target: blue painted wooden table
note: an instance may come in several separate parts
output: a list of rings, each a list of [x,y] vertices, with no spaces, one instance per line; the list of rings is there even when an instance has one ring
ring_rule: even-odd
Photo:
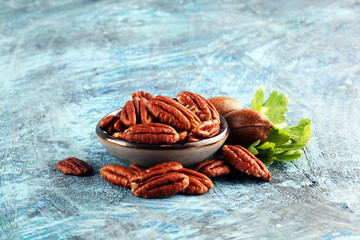
[[[357,0],[339,1],[330,0],[310,1],[181,1],[69,1],[26,1],[0,1],[0,181],[0,239],[282,239],[360,239],[360,173],[358,147],[360,132],[360,4]],[[273,176],[270,183],[243,176],[217,179],[208,193],[200,196],[177,195],[164,199],[147,200],[133,196],[129,190],[109,183],[100,177],[99,169],[107,164],[120,164],[126,166],[105,151],[95,135],[95,124],[107,113],[123,106],[134,91],[142,90],[158,95],[175,96],[179,91],[190,90],[206,97],[227,96],[236,98],[248,108],[255,90],[264,85],[268,94],[275,89],[284,94],[290,99],[287,116],[288,123],[296,123],[302,118],[311,118],[313,136],[301,158],[292,162],[272,164],[269,168]],[[55,164],[70,155],[86,161],[94,167],[94,174],[88,177],[65,176],[56,169]]]

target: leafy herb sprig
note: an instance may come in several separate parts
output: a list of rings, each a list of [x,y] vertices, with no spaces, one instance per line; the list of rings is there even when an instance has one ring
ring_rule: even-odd
[[[286,117],[284,114],[288,111],[287,107],[289,103],[288,98],[283,93],[278,95],[278,91],[273,91],[264,103],[265,92],[265,88],[260,86],[257,90],[251,103],[251,109],[259,111],[265,114],[273,125],[273,127],[265,143],[259,145],[260,140],[256,141],[248,147],[248,150],[267,165],[271,164],[275,161],[291,161],[300,158],[303,152],[303,149],[311,138],[311,123],[310,119],[301,119],[296,126],[288,126],[286,123]]]

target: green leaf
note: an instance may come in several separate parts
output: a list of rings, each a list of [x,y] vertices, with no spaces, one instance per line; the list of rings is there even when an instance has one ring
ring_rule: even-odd
[[[289,134],[291,138],[296,140],[300,139],[303,135],[307,135],[310,134],[311,130],[310,123],[311,125],[311,120],[309,119],[301,119],[297,126],[290,126],[284,127],[284,130]]]
[[[268,109],[266,115],[269,119],[272,124],[275,125],[283,123],[286,119],[286,117],[282,114],[284,114],[289,110],[285,107],[287,107],[289,103],[289,101],[285,96],[283,93],[279,95],[278,96],[278,91],[274,91],[269,97],[263,105],[263,107],[267,107]]]
[[[290,135],[282,129],[275,127],[273,127],[270,132],[268,136],[267,141],[275,143],[277,146],[285,143],[289,141],[290,139]]]
[[[257,140],[257,141],[250,145],[247,149],[249,151],[254,155],[258,154],[258,152],[256,148],[256,147],[260,142],[260,140]]]
[[[259,87],[255,93],[253,99],[251,103],[251,109],[258,110],[256,111],[261,111],[264,98],[265,94],[265,88],[263,87]]]
[[[291,161],[297,159],[301,157],[303,151],[300,149],[296,150],[285,151],[279,154],[276,154],[276,160],[279,161]]]
[[[273,125],[277,125],[283,123],[286,119],[286,117],[282,114],[284,114],[289,110],[285,107],[287,107],[289,103],[289,100],[285,97],[283,93],[279,95],[278,96],[278,91],[273,91],[264,104],[263,102],[265,94],[265,89],[262,85],[262,87],[259,87],[255,93],[251,103],[251,109],[253,109],[263,113],[268,117],[270,121]]]
[[[275,143],[267,142],[266,142],[261,145],[257,147],[258,154],[255,156],[258,158],[266,165],[269,165],[273,163],[273,162],[276,158],[274,157],[275,151]]]

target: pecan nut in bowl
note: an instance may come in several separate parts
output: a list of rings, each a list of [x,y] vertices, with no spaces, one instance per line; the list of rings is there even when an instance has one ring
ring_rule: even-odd
[[[121,112],[120,117],[121,122],[127,127],[130,127],[136,124],[137,123],[136,110],[134,102],[129,100],[129,101],[126,102]]]
[[[174,99],[170,97],[159,95],[149,101],[148,105],[148,109],[154,117],[158,119],[162,122],[170,125],[177,129],[182,130],[190,130],[200,124],[200,119],[192,112]]]
[[[56,165],[59,171],[66,175],[71,175],[80,176],[89,175],[91,174],[93,170],[91,166],[89,164],[82,160],[78,159],[74,157],[70,157],[63,160],[59,161]]]
[[[193,170],[197,171],[209,177],[210,178],[226,175],[230,173],[230,166],[225,163],[222,159],[218,159],[214,158],[206,161],[201,162],[194,167]]]
[[[198,116],[201,121],[206,121],[211,120],[219,124],[220,123],[220,119],[219,114],[213,104],[203,97],[201,95],[187,91],[183,91],[178,93],[177,98],[179,102]]]
[[[262,161],[257,158],[245,148],[239,145],[224,145],[222,150],[224,157],[224,161],[229,163],[238,170],[252,176],[255,176],[261,178],[266,181],[271,181],[271,174],[268,169]]]
[[[136,137],[129,133],[129,129],[136,126],[135,125],[123,131],[117,132],[116,130],[112,135],[99,127],[99,123],[96,127],[96,134],[100,142],[108,152],[124,163],[131,165],[132,164],[136,164],[142,167],[149,167],[162,162],[174,161],[175,160],[187,168],[208,158],[221,148],[221,147],[225,142],[229,133],[229,128],[224,118],[220,116],[220,130],[218,134],[212,137],[206,138],[200,137],[189,131],[174,128],[167,124],[155,122],[160,120],[154,118],[154,123],[147,123],[150,124],[163,124],[170,128],[170,134],[161,137],[162,134],[149,134],[149,128],[144,128],[142,129],[148,132],[143,132]],[[120,108],[111,112],[103,118],[109,115],[120,115],[123,109]],[[164,143],[158,143],[161,139],[169,139]],[[151,144],[148,138],[155,139],[154,144]],[[127,135],[128,141],[123,137]],[[139,130],[139,126],[135,127]],[[128,131],[126,135],[124,132]],[[137,138],[141,141],[136,140]]]
[[[145,99],[149,100],[155,97],[150,93],[143,91],[139,91],[137,92],[132,93],[132,97],[133,99],[137,97],[141,98],[145,98]]]
[[[133,172],[123,166],[110,164],[105,166],[100,169],[100,173],[103,178],[112,183],[118,185],[125,187],[130,187],[130,181],[133,176]]]
[[[180,139],[178,134],[175,129],[168,125],[160,123],[148,123],[146,124],[139,124],[132,126],[124,131],[123,138],[125,140],[131,142],[149,144],[169,144],[176,143]]]
[[[116,128],[120,127],[122,125],[118,125],[119,116],[117,115],[110,115],[106,117],[99,122],[99,127],[105,131],[112,135],[115,131],[120,131],[115,129],[114,125],[116,124]]]
[[[196,127],[192,129],[191,133],[192,133],[201,138],[209,138],[215,136],[219,133],[220,129],[220,124],[212,120],[208,120],[203,122],[202,122]]]

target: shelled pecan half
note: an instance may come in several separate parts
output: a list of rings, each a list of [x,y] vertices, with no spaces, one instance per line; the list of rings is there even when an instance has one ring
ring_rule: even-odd
[[[213,187],[213,183],[210,178],[209,178],[203,174],[193,170],[187,168],[183,168],[178,171],[188,176],[189,178],[189,184],[186,188],[181,191],[182,193],[191,194],[203,194],[209,191],[207,190]]]
[[[179,142],[183,143],[184,141],[185,143],[188,136],[188,132],[185,130],[181,131],[178,132],[179,136]]]
[[[211,120],[219,124],[220,123],[220,119],[219,114],[213,104],[203,97],[201,95],[187,91],[183,91],[178,93],[177,98],[179,102],[198,116],[201,121],[206,121]]]
[[[230,173],[230,166],[225,163],[222,159],[218,158],[219,159],[216,158],[205,161],[203,161],[197,164],[193,169],[194,170],[199,172],[209,177],[210,178],[219,176],[226,175]]]
[[[153,98],[155,97],[151,94],[147,92],[143,91],[138,91],[133,93],[132,94],[132,98],[134,99],[135,97],[144,98],[148,100],[152,99]]]
[[[238,170],[247,174],[250,175],[262,178],[263,180],[270,181],[271,179],[271,174],[268,169],[262,161],[257,158],[245,148],[239,145],[224,145],[222,149],[224,160],[229,163]]]
[[[111,135],[115,138],[122,139],[124,138],[124,132],[116,132]]]
[[[63,160],[59,161],[56,165],[59,171],[66,175],[71,175],[80,176],[89,175],[91,174],[93,170],[91,166],[87,163],[84,161],[74,157],[70,157]]]
[[[212,120],[208,120],[203,122],[202,122],[196,127],[191,130],[191,134],[192,133],[201,138],[209,138],[215,136],[219,133],[220,129],[220,124]]]
[[[141,173],[143,171],[139,166],[135,164],[131,164],[129,167],[129,170],[135,175]]]
[[[160,120],[161,122],[166,123],[180,130],[190,130],[200,124],[200,119],[196,115],[181,104],[177,101],[170,97],[158,95],[154,98],[150,100],[147,106],[148,109],[154,117]]]
[[[129,100],[130,101],[127,101],[122,109],[120,116],[120,119],[123,124],[127,127],[130,127],[136,124],[137,123],[136,110],[134,102]]]
[[[186,188],[189,184],[189,177],[183,173],[177,172],[183,168],[181,164],[174,162],[168,162],[166,163],[162,163],[147,169],[138,174],[134,175],[131,180],[131,185],[130,183],[132,193],[136,196],[146,198],[161,198],[166,197],[177,194],[177,193]]]
[[[111,136],[115,131],[114,127],[114,123],[115,123],[119,120],[119,116],[117,115],[111,115],[104,118],[99,122],[99,126],[102,130],[107,131]]]
[[[153,118],[148,109],[147,110],[148,101],[145,97],[141,97],[139,101],[139,113],[138,118],[140,123],[149,123],[153,121]]]
[[[174,128],[168,125],[160,123],[148,123],[146,124],[139,124],[132,126],[124,131],[123,139],[130,142],[142,143],[147,144],[169,144],[176,143],[179,139],[179,135]]]
[[[110,164],[105,166],[100,169],[100,173],[103,178],[112,183],[118,185],[125,187],[130,187],[130,179],[134,176],[133,172],[123,166]]]

